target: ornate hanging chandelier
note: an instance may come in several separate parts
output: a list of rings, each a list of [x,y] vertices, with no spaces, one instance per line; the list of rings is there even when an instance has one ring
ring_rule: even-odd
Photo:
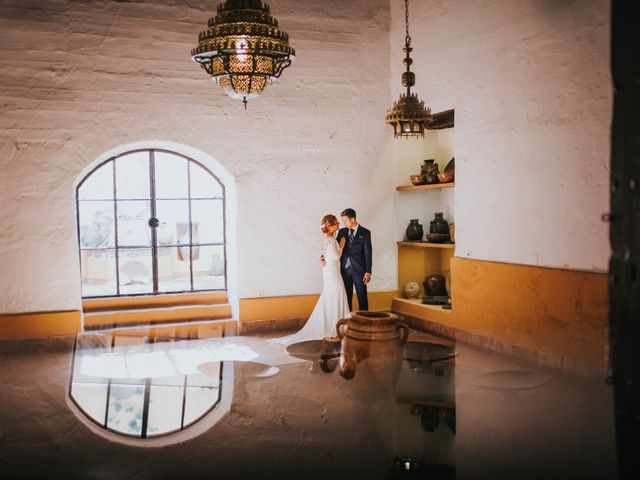
[[[242,99],[246,109],[247,100],[261,94],[265,87],[279,77],[284,69],[288,67],[295,58],[295,50],[289,46],[288,34],[278,29],[278,21],[270,15],[269,6],[258,0],[228,0],[217,6],[217,15],[209,20],[207,29],[199,34],[198,46],[191,51],[192,59],[199,64],[225,91],[232,98]]]
[[[409,21],[408,0],[405,0],[405,23],[406,31],[404,51],[406,55],[403,62],[406,67],[406,71],[402,75],[402,84],[406,89],[406,94],[401,94],[399,98],[387,112],[385,122],[391,125],[394,129],[394,137],[424,136],[425,125],[431,121],[431,112],[430,108],[426,108],[424,102],[419,100],[417,95],[411,93],[411,87],[415,85],[415,74],[409,70],[413,61],[410,57],[411,47],[411,38],[409,35]]]

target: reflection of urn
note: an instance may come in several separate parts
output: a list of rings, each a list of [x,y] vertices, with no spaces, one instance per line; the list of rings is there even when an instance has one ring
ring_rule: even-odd
[[[430,233],[449,234],[449,225],[447,221],[443,217],[443,212],[434,212],[434,219],[430,223]]]
[[[397,315],[385,312],[353,311],[350,318],[340,320],[336,326],[337,334],[342,340],[340,363],[340,375],[348,379],[353,378],[357,364],[366,359],[368,365],[374,367],[378,364],[382,369],[390,367],[394,371],[401,365],[401,351],[400,347],[407,339],[409,332],[407,325],[399,319]],[[382,371],[381,373],[384,377],[388,372]]]
[[[407,240],[412,241],[417,241],[422,240],[423,234],[424,234],[423,229],[423,225],[419,224],[418,219],[411,219],[409,224],[406,230],[406,234]]]

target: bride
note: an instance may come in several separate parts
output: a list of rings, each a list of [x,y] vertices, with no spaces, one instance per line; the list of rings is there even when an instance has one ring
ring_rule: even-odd
[[[339,245],[336,239],[335,235],[339,228],[339,222],[334,215],[329,214],[322,217],[321,232],[328,238],[325,253],[320,259],[323,266],[323,288],[319,299],[310,317],[302,329],[295,334],[274,340],[279,343],[288,344],[312,340],[317,340],[336,335],[335,326],[340,319],[348,318],[350,314],[346,292],[340,271],[340,259],[346,240],[342,238]]]

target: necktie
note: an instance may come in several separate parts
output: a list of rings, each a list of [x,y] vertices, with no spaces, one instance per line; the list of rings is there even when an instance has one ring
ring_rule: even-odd
[[[354,231],[354,230],[350,228],[349,230],[348,239],[350,245],[353,239]],[[351,260],[349,256],[345,264],[345,268],[348,269],[351,267]]]

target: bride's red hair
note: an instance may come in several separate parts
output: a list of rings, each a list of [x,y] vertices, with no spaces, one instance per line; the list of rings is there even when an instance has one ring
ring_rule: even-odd
[[[322,219],[321,225],[321,230],[323,233],[327,233],[332,229],[338,227],[339,227],[339,223],[337,219],[334,215],[330,214],[326,214]]]

